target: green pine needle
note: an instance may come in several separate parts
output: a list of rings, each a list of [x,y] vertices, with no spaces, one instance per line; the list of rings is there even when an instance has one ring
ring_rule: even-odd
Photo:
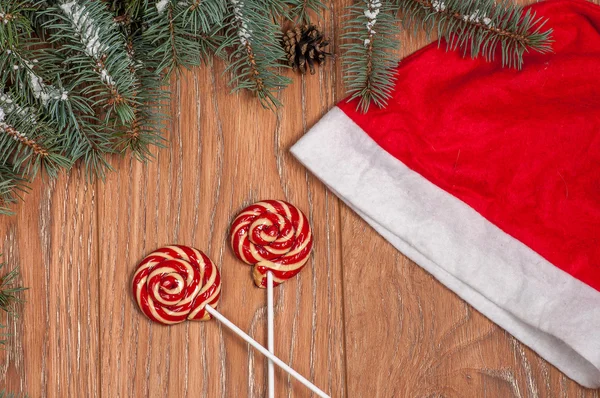
[[[148,27],[144,32],[144,37],[154,48],[151,53],[151,57],[158,60],[157,70],[167,78],[174,72],[183,68],[188,68],[201,65],[202,61],[207,61],[221,45],[224,39],[220,32],[226,12],[225,2],[220,0],[190,1],[166,0],[162,1],[151,1],[144,12]]]
[[[14,171],[14,167],[8,163],[4,164],[0,164],[0,215],[14,215],[10,207],[19,200],[23,200],[21,194],[28,190],[27,181],[20,173]]]
[[[234,85],[234,91],[245,89],[255,94],[263,106],[273,110],[281,105],[275,94],[289,84],[291,80],[278,74],[276,70],[285,62],[285,53],[280,43],[281,32],[279,26],[272,20],[268,3],[260,0],[229,0],[232,17],[227,28],[226,35],[227,39],[223,46],[230,49],[229,64],[227,71],[231,73],[232,77],[230,84]]]
[[[3,389],[4,390],[0,390],[0,398],[27,398],[27,395],[23,393],[19,393],[7,392],[7,391]]]
[[[398,30],[394,16],[395,8],[386,0],[361,0],[360,3],[349,8],[351,19],[346,28],[346,32],[343,37],[350,42],[341,47],[346,50],[344,61],[345,71],[344,80],[350,94],[350,100],[359,98],[358,109],[362,112],[367,112],[371,103],[379,107],[384,107],[391,96],[395,81],[393,69],[398,62],[392,52],[399,47]]]
[[[445,37],[449,50],[455,50],[461,48],[466,56],[470,52],[471,58],[481,55],[492,61],[500,48],[502,65],[519,69],[523,66],[523,54],[530,50],[542,53],[551,52],[551,29],[544,30],[546,19],[536,17],[535,13],[530,10],[524,11],[523,7],[505,0],[498,3],[492,0],[397,0],[397,4],[404,14],[403,22],[406,27],[424,28],[428,32],[436,31],[440,39]]]
[[[316,17],[321,17],[322,10],[326,8],[326,6],[322,1],[318,0],[285,0],[286,5],[289,7],[288,18],[295,21],[300,24],[307,24],[307,25],[311,23],[310,13],[312,12],[318,16]]]
[[[321,0],[0,0],[0,214],[10,214],[10,206],[20,200],[30,181],[41,173],[55,177],[75,164],[83,164],[88,179],[103,178],[111,167],[106,158],[112,153],[129,153],[140,161],[152,157],[152,146],[163,146],[163,133],[168,114],[169,93],[164,87],[173,73],[209,62],[215,56],[226,58],[233,91],[242,90],[253,93],[264,107],[274,109],[280,106],[279,91],[291,82],[281,74],[286,57],[280,42],[281,32],[280,23],[287,18],[299,24],[309,24],[311,16],[319,16],[327,4]],[[401,18],[405,26],[424,30],[446,39],[449,49],[460,49],[467,55],[491,58],[500,53],[504,66],[521,67],[526,51],[550,52],[551,31],[543,28],[545,20],[506,1],[496,3],[492,0],[357,0],[349,9],[351,20],[345,29],[344,60],[346,85],[361,111],[366,112],[371,104],[384,107],[394,91],[398,26]]]
[[[21,292],[27,289],[18,285],[18,280],[20,276],[18,268],[13,269],[0,278],[0,310],[10,316],[17,317],[16,306],[24,301],[21,297]],[[0,340],[0,345],[5,345],[8,340]],[[2,263],[0,265],[0,269],[4,268],[6,264]],[[6,327],[5,325],[0,325],[0,329]],[[8,334],[4,334],[4,336],[9,336]]]
[[[18,280],[20,278],[20,274],[18,268],[15,268],[10,271],[0,278],[0,309],[6,313],[16,317],[15,306],[18,304],[23,302],[20,293],[27,289],[20,286]],[[0,270],[7,265],[4,263],[0,263]]]

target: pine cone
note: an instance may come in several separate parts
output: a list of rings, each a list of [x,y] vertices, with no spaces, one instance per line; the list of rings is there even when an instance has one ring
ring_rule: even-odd
[[[326,56],[332,55],[323,49],[329,45],[329,40],[325,38],[315,25],[301,25],[287,31],[283,36],[283,44],[288,60],[288,65],[292,67],[295,71],[299,71],[304,75],[307,71],[307,64],[311,74],[315,74],[315,69],[314,64],[317,63],[318,65],[325,64]]]

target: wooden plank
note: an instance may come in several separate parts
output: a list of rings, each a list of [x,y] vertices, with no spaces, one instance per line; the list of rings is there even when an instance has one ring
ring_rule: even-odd
[[[11,335],[6,350],[0,353],[0,386],[14,392],[24,391],[31,397],[99,397],[98,286],[98,277],[95,193],[94,184],[86,184],[83,173],[79,170],[67,176],[61,176],[56,182],[43,184],[39,179],[34,185],[24,204],[17,206],[15,217],[3,217],[0,221],[0,233],[2,237],[2,251],[9,268],[17,266],[21,269],[23,286],[30,287],[23,297],[28,301],[21,307],[21,317],[10,320],[8,331]]]
[[[476,311],[390,245],[346,206],[341,206],[345,315],[348,390],[355,396],[402,397],[425,396],[465,397],[598,397],[600,392],[585,389],[569,379],[513,337]],[[427,44],[426,38],[409,36],[403,31],[401,56],[406,56]],[[377,264],[378,272],[360,272],[366,257],[370,264]]]

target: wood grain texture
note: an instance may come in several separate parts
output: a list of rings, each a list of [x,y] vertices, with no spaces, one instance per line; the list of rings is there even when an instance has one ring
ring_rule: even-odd
[[[15,217],[0,220],[6,262],[22,268],[24,285],[29,286],[21,318],[9,322],[13,335],[5,352],[0,353],[0,386],[35,397],[263,397],[266,390],[266,361],[217,322],[189,322],[171,328],[153,324],[140,314],[129,291],[135,264],[156,247],[172,243],[191,245],[203,250],[220,266],[223,279],[223,297],[218,309],[260,342],[266,343],[266,292],[253,286],[249,268],[236,260],[227,243],[228,224],[242,207],[264,198],[281,198],[296,204],[308,215],[314,228],[315,249],[310,262],[300,276],[275,289],[276,354],[334,397],[598,397],[600,393],[581,388],[472,308],[389,245],[290,156],[288,148],[344,95],[340,54],[340,32],[349,0],[334,0],[319,23],[333,40],[332,49],[337,57],[314,76],[298,77],[279,97],[286,106],[274,114],[263,110],[247,94],[230,94],[222,62],[184,73],[172,80],[172,120],[166,130],[167,148],[155,151],[155,160],[144,165],[131,159],[112,159],[116,170],[103,182],[88,184],[79,170],[50,184],[36,183]],[[309,397],[307,389],[277,369],[277,397]],[[403,56],[427,44],[425,38],[401,35]],[[361,271],[366,258],[374,272]]]
[[[86,184],[82,171],[75,171],[67,176],[62,176],[55,182],[43,184],[41,180],[34,185],[26,203],[19,206],[14,217],[1,219],[0,230],[3,236],[2,252],[9,267],[20,267],[24,286],[31,289],[25,293],[27,303],[21,306],[22,310],[19,319],[9,319],[9,342],[0,362],[0,386],[12,391],[25,391],[32,397],[98,397],[100,385],[98,295],[98,251],[95,184]]]

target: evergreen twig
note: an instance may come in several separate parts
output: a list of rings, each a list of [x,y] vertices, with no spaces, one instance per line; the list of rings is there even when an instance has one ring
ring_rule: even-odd
[[[360,98],[358,108],[363,112],[367,111],[371,103],[383,108],[391,95],[395,81],[393,68],[397,62],[392,51],[399,47],[397,35],[398,31],[393,13],[396,9],[386,0],[361,0],[361,3],[349,8],[351,19],[347,26],[344,38],[351,42],[342,46],[347,51],[344,59],[345,73],[344,79],[350,94],[350,100]]]
[[[145,37],[154,48],[151,53],[152,57],[159,60],[156,69],[167,77],[173,72],[182,68],[190,68],[210,59],[211,54],[215,53],[222,43],[224,39],[220,32],[226,12],[225,2],[220,0],[193,0],[189,1],[167,0],[162,0],[148,5],[145,13],[148,28],[144,33]]]
[[[11,210],[11,205],[15,204],[18,200],[22,199],[21,194],[28,190],[27,181],[20,173],[15,171],[13,166],[9,163],[4,164],[0,164],[0,214],[5,215],[10,215],[14,214]]]
[[[23,302],[20,293],[27,289],[22,287],[17,283],[20,276],[18,268],[17,267],[0,277],[0,310],[9,316],[17,317],[16,309],[16,305]],[[0,345],[6,345],[6,340],[0,340]],[[0,269],[4,268],[6,264],[2,263],[0,265]],[[0,327],[5,327],[5,325],[0,325]]]
[[[23,393],[19,393],[9,392],[4,389],[3,389],[1,390],[0,391],[0,398],[27,398],[27,395]]]
[[[307,25],[311,23],[310,12],[314,12],[319,18],[321,15],[321,11],[327,7],[321,0],[286,0],[285,2],[289,8],[289,18],[295,21],[300,24],[305,24]]]
[[[279,41],[281,35],[278,25],[274,23],[269,12],[269,5],[259,0],[229,0],[232,16],[226,32],[227,40],[224,46],[232,48],[229,59],[230,64],[227,69],[232,75],[231,83],[234,87],[234,91],[244,89],[251,91],[256,95],[264,107],[273,109],[281,105],[274,93],[288,85],[291,80],[278,74],[276,70],[287,59]]]
[[[492,61],[499,48],[503,65],[515,68],[521,68],[523,64],[523,56],[528,50],[532,50],[543,53],[551,51],[551,29],[544,30],[546,19],[537,16],[530,10],[524,11],[523,7],[506,0],[497,3],[493,0],[396,0],[399,7],[402,11],[404,25],[408,27],[424,28],[427,33],[436,30],[439,38],[445,38],[451,51],[461,47],[465,55],[470,51],[472,58],[481,55]]]

